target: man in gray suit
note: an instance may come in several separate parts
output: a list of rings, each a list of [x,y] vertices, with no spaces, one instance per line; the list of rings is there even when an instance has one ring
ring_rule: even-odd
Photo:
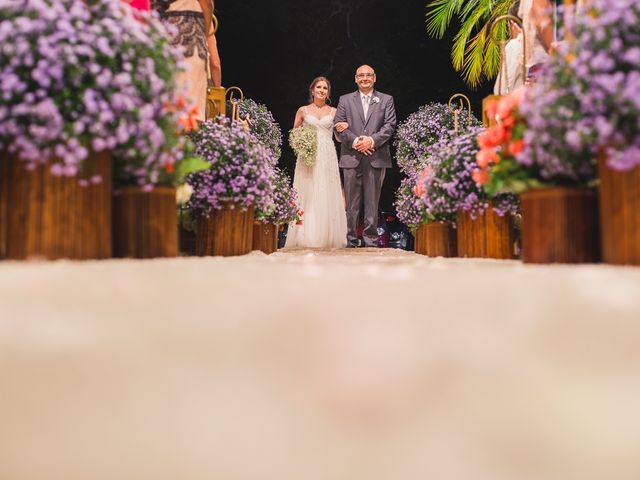
[[[375,247],[377,242],[378,205],[386,168],[392,167],[389,142],[395,130],[396,124],[396,117],[393,98],[389,95],[374,90],[376,76],[373,68],[367,65],[362,65],[356,70],[355,81],[359,91],[341,96],[334,121],[338,138],[341,142],[341,148],[339,165],[343,170],[347,220],[347,242],[349,247],[359,246],[356,229],[361,210],[361,205],[364,204],[364,225],[363,238],[365,247]],[[336,124],[346,122],[349,126],[344,130]]]

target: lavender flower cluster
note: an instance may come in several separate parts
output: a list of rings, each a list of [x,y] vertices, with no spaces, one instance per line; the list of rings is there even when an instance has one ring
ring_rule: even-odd
[[[439,142],[444,142],[457,135],[455,131],[455,117],[447,105],[439,103],[430,103],[421,107],[398,126],[394,142],[396,149],[396,159],[401,169],[406,176],[402,181],[397,193],[394,205],[399,219],[413,230],[430,218],[427,212],[425,204],[415,192],[418,183],[422,181],[420,177],[426,166],[433,145]],[[469,127],[469,116],[467,112],[463,112],[458,119],[459,131],[464,132]],[[480,125],[479,121],[471,115],[471,123],[474,127]]]
[[[272,151],[276,160],[280,158],[283,139],[281,129],[279,125],[275,120],[272,114],[265,105],[258,103],[251,99],[245,99],[239,103],[239,113],[241,118],[245,119],[249,122],[250,130],[263,144]]]
[[[595,177],[595,159],[601,150],[606,151],[610,168],[628,170],[640,165],[640,4],[635,0],[592,0],[575,21],[575,40],[560,47],[559,55],[553,56],[538,82],[530,89],[521,109],[528,123],[524,138],[527,147],[517,158],[521,164],[538,167],[542,178],[571,182],[587,182]]]
[[[426,208],[424,203],[414,190],[416,186],[418,174],[417,171],[402,179],[396,194],[394,205],[396,210],[398,219],[413,231],[421,224],[427,220],[426,213]]]
[[[274,185],[274,192],[272,202],[268,207],[266,211],[256,210],[256,218],[265,223],[273,223],[278,225],[282,225],[290,223],[296,220],[299,210],[297,190],[292,186],[290,177],[282,170],[276,167],[274,173],[273,181]]]
[[[580,16],[577,23],[574,70],[582,86],[581,109],[584,114],[584,122],[576,125],[576,132],[590,132],[598,149],[605,147],[610,167],[619,170],[628,170],[640,165],[640,5],[637,0],[594,0],[589,2],[585,14]]]
[[[455,120],[454,115],[447,105],[439,103],[428,103],[412,114],[398,126],[394,140],[394,145],[396,149],[396,160],[403,173],[408,174],[422,170],[424,163],[424,159],[428,154],[430,146],[442,138],[449,137],[454,134]],[[466,129],[469,121],[469,114],[465,110],[459,117],[458,121],[460,130]],[[471,122],[472,126],[480,125],[479,121],[472,115]]]
[[[491,204],[498,214],[517,213],[517,203],[515,197],[511,195],[500,195],[495,198],[489,198],[480,185],[473,179],[472,174],[478,167],[476,161],[476,155],[479,149],[476,138],[482,128],[476,127],[458,136],[443,139],[432,146],[427,161],[427,166],[425,172],[422,176],[422,185],[418,185],[427,214],[439,220],[454,220],[458,211],[468,212],[473,216],[482,214]]]
[[[197,132],[191,136],[195,146],[195,154],[212,164],[210,169],[191,174],[188,178],[188,183],[192,186],[194,191],[186,207],[201,215],[206,215],[213,209],[220,209],[227,204],[238,204],[245,209],[253,205],[258,211],[267,212],[274,203],[274,194],[275,160],[271,151],[258,141],[254,135],[246,131],[241,122],[233,122],[222,117],[202,123]]]
[[[73,176],[79,172],[90,151],[112,150],[124,177],[130,177],[140,185],[154,183],[167,165],[172,165],[182,153],[182,147],[175,133],[176,117],[165,112],[165,105],[174,101],[174,79],[179,53],[168,45],[166,30],[155,17],[140,13],[138,22],[125,4],[108,0],[27,0],[19,1],[1,0],[0,5],[0,150],[5,149],[19,156],[30,169],[54,159],[53,174]]]

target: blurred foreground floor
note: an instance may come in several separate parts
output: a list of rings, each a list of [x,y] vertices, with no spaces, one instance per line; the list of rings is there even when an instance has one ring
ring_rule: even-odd
[[[257,253],[237,258],[190,258],[144,261],[0,263],[0,479],[5,480],[575,480],[640,479],[640,269],[603,266],[524,266],[518,262],[427,258],[398,250],[283,251],[269,256]]]

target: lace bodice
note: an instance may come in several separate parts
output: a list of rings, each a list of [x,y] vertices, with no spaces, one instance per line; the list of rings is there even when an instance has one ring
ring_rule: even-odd
[[[303,120],[303,124],[310,127],[317,129],[319,133],[331,136],[333,132],[333,121],[335,115],[333,111],[319,118],[309,113],[305,110]]]

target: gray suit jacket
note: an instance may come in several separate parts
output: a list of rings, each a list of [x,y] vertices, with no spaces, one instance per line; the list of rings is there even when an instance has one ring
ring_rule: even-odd
[[[340,167],[347,168],[354,168],[358,166],[360,161],[369,161],[374,168],[388,168],[392,166],[389,146],[390,140],[394,133],[396,126],[396,117],[393,98],[389,95],[374,90],[366,119],[365,118],[359,91],[341,96],[338,105],[334,123],[345,122],[349,123],[349,128],[341,133],[336,133],[337,137],[341,142]],[[354,140],[360,136],[369,136],[373,138],[375,151],[372,155],[368,156],[361,154],[352,148]],[[375,102],[376,97],[379,101]]]

